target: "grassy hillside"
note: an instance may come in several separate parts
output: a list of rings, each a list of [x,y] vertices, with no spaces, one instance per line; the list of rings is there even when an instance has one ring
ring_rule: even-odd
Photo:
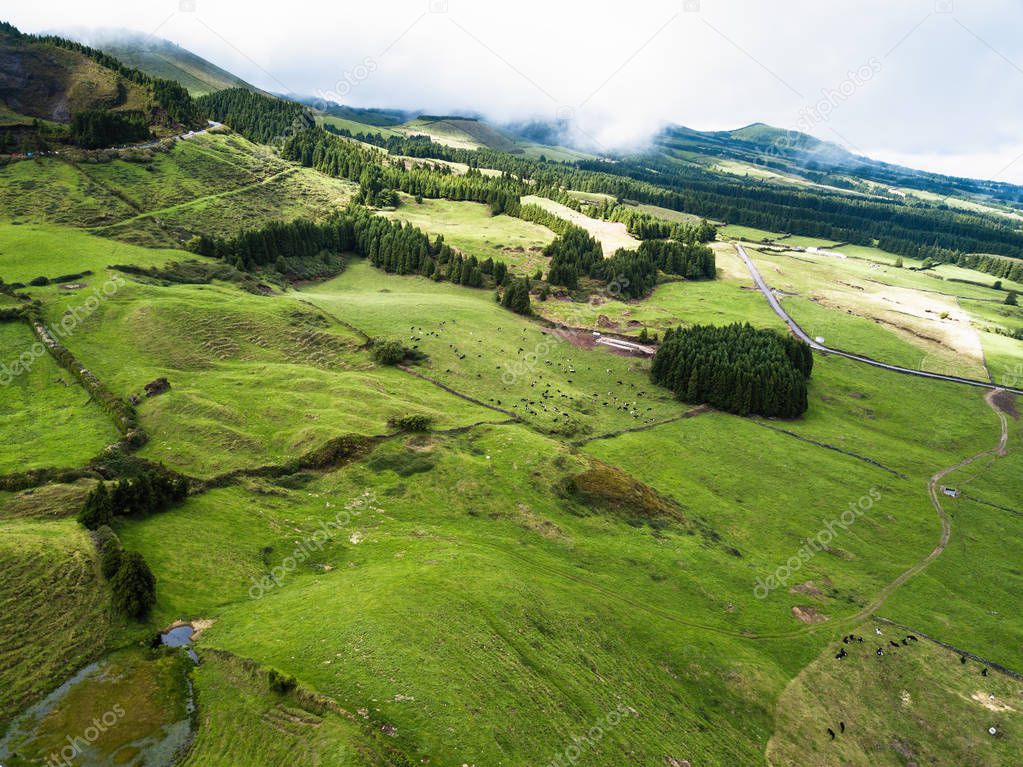
[[[427,135],[437,142],[457,148],[470,149],[485,147],[504,152],[516,152],[520,151],[514,138],[480,120],[456,117],[429,116],[425,115],[393,128],[397,131],[409,135]]]
[[[40,350],[30,370],[0,380],[0,655],[0,761],[30,764],[116,703],[127,711],[81,763],[149,761],[167,737],[195,738],[181,762],[188,765],[668,765],[1017,765],[1022,686],[1008,671],[1023,671],[1019,522],[1023,433],[1013,397],[887,371],[835,356],[816,355],[805,414],[794,420],[734,416],[681,400],[650,381],[651,359],[612,352],[596,335],[657,336],[678,325],[743,323],[786,332],[730,241],[713,242],[717,279],[686,280],[660,272],[648,297],[624,301],[587,278],[571,296],[533,284],[528,313],[510,311],[492,277],[454,285],[438,235],[463,256],[506,261],[513,277],[547,271],[552,231],[478,203],[500,187],[557,210],[599,236],[607,251],[640,243],[624,229],[550,201],[571,178],[576,201],[608,202],[619,188],[584,170],[525,165],[520,143],[474,119],[423,116],[409,123],[337,108],[321,122],[431,135],[456,147],[491,147],[484,154],[448,153],[443,172],[341,139],[309,147],[310,158],[250,142],[228,128],[144,149],[42,157],[0,166],[0,364]],[[730,226],[722,236],[753,240],[750,255],[796,319],[829,343],[910,367],[1008,379],[1023,362],[1021,343],[1004,334],[1023,325],[992,276],[950,265],[930,269],[878,249]],[[156,578],[156,604],[138,620],[116,613],[95,543],[75,518],[97,483],[133,477],[142,491],[160,466],[187,479],[189,493],[165,510],[116,516],[111,525],[126,550],[140,554]],[[150,646],[156,633],[180,622],[192,623],[198,667],[180,652]],[[385,202],[326,227],[264,225],[303,219],[320,223],[355,199]],[[640,211],[680,224],[693,218],[661,206],[678,200],[651,193]],[[68,351],[47,354],[24,317],[39,317]],[[373,184],[416,166],[397,204]],[[772,133],[752,128],[720,141],[755,146]],[[330,176],[299,164],[330,148]],[[113,399],[134,430],[124,441],[109,413]],[[290,269],[303,259],[322,266],[314,282]],[[199,66],[193,88],[216,85],[218,74]],[[183,248],[194,235],[204,235],[201,259]],[[479,157],[491,173],[466,173]],[[452,199],[431,198],[444,181]],[[381,217],[423,230],[426,239]]]
[[[236,87],[256,89],[240,78],[187,50],[169,41],[155,37],[127,34],[90,39],[90,44],[118,58],[126,64],[156,77],[176,81],[186,88],[193,96],[199,96],[219,90]]]
[[[108,109],[116,111],[149,111],[154,105],[152,94],[144,87],[130,81],[78,52],[61,49],[41,41],[0,32],[0,99],[12,112],[67,124],[75,112],[90,109]]]
[[[100,656],[105,651],[108,632],[108,596],[99,572],[99,566],[92,542],[74,520],[63,519],[42,521],[22,516],[26,505],[8,497],[0,500],[0,599],[7,638],[0,653],[0,680],[4,693],[0,700],[0,735],[6,722],[23,708],[62,683],[83,665]]]
[[[230,235],[272,220],[289,220],[301,216],[322,216],[349,201],[356,185],[284,163],[270,151],[231,133],[210,133],[176,142],[168,149],[128,153],[122,158],[101,162],[77,162],[68,158],[47,157],[28,163],[13,163],[0,176],[0,199],[4,200],[3,216],[21,223],[54,223],[85,228],[94,234],[151,247],[179,247],[196,233]]]

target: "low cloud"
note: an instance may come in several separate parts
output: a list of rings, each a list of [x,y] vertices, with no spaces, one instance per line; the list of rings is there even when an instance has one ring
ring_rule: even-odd
[[[1014,160],[1023,101],[1023,6],[1008,0],[933,0],[758,3],[738,0],[654,0],[637,5],[597,0],[585,6],[524,0],[514,4],[464,0],[393,0],[382,7],[294,0],[286,5],[232,0],[194,0],[194,11],[183,10],[192,0],[161,0],[141,7],[121,0],[95,0],[87,5],[59,0],[46,6],[13,8],[11,22],[31,31],[52,28],[55,17],[69,25],[124,26],[165,37],[270,91],[313,94],[331,88],[343,73],[372,57],[378,68],[347,95],[350,105],[419,109],[433,113],[477,112],[497,122],[552,121],[569,114],[575,141],[616,149],[640,145],[667,123],[702,129],[727,129],[759,121],[790,129],[799,126],[800,114],[872,58],[883,65],[877,77],[834,110],[828,120],[811,125],[811,133],[859,153],[874,152],[885,158],[908,157],[935,169],[956,168],[961,175],[987,176]],[[1023,180],[1019,166],[1007,170],[1005,179]]]

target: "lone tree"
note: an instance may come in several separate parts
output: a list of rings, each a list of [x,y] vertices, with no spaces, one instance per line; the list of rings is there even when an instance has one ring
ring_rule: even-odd
[[[1017,293],[1014,291],[1009,291],[1005,299],[1004,304],[1011,306],[1017,306],[1018,302]]]
[[[385,365],[396,365],[404,361],[407,355],[407,351],[401,342],[393,340],[388,340],[374,344],[372,351],[372,357],[377,363]]]
[[[156,601],[156,579],[141,554],[134,552],[125,552],[122,557],[121,565],[111,582],[113,593],[114,606],[121,612],[130,617],[139,618],[145,616]]]

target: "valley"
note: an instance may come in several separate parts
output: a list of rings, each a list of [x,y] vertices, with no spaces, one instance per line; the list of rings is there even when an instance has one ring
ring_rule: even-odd
[[[132,148],[82,147],[64,135],[38,133],[60,152],[0,151],[0,624],[0,766],[43,764],[76,738],[74,764],[323,765],[1014,765],[1023,753],[1023,420],[1023,310],[1023,232],[1005,211],[1019,187],[966,183],[843,155],[826,172],[784,155],[781,168],[762,162],[768,126],[725,134],[666,129],[649,154],[598,160],[589,152],[536,141],[481,119],[306,105],[266,93],[196,56],[154,40],[120,42],[123,72],[93,54],[78,57],[161,110],[159,77],[175,80],[209,130],[176,140],[187,124],[172,121]],[[865,191],[877,182],[919,189],[913,206]],[[3,31],[5,45],[34,61],[46,41]],[[196,661],[159,640],[170,628],[190,638]],[[33,118],[42,107],[5,97],[9,110]],[[925,198],[931,186],[960,200],[950,207]],[[762,169],[751,184],[739,162]],[[819,161],[827,148],[805,139]]]

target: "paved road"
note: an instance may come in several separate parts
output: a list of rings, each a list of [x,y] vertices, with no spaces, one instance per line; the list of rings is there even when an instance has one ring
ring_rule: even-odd
[[[809,345],[813,349],[824,354],[832,354],[891,371],[914,376],[945,381],[993,390],[1003,389],[1016,394],[1023,395],[1023,390],[979,380],[941,374],[901,367],[878,361],[868,357],[831,348],[819,343],[809,336],[782,307],[773,291],[768,287],[759,271],[741,244],[735,243],[740,256],[744,261],[760,291],[764,294],[775,313],[784,320],[794,334]]]

